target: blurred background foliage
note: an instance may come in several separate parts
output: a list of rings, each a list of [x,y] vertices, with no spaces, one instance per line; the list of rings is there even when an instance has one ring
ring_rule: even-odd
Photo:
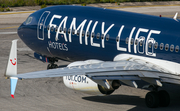
[[[83,5],[95,3],[114,3],[129,2],[141,2],[150,1],[148,2],[153,1],[178,1],[176,0],[0,0],[0,5],[2,8],[7,7],[11,7],[26,6],[31,6],[44,5],[43,7],[47,5],[63,5],[67,4],[65,5],[72,4],[83,4]],[[180,0],[177,0],[179,1],[180,1]]]

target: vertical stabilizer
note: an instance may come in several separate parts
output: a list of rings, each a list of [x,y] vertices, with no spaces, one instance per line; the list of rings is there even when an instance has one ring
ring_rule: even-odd
[[[5,74],[6,77],[14,76],[17,75],[17,43],[18,39],[14,40],[13,39],[10,52],[7,66]]]

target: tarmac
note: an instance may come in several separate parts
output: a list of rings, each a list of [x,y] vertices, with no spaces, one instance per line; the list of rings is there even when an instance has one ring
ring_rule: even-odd
[[[167,90],[170,94],[171,98],[171,102],[169,107],[160,107],[153,109],[147,108],[144,101],[145,96],[148,91],[143,89],[138,89],[126,86],[123,85],[110,96],[93,96],[69,89],[63,84],[62,78],[49,78],[37,79],[18,81],[17,87],[15,95],[15,99],[12,99],[10,95],[10,81],[5,79],[4,74],[10,50],[11,45],[11,41],[15,39],[19,39],[18,44],[18,73],[22,73],[42,70],[46,70],[48,64],[41,62],[33,58],[33,51],[26,46],[19,38],[16,32],[19,25],[26,20],[27,17],[33,12],[40,9],[40,7],[36,6],[34,7],[18,7],[19,8],[14,7],[12,12],[5,13],[3,12],[0,13],[0,60],[1,61],[0,68],[0,111],[29,111],[33,110],[38,111],[76,111],[98,111],[110,110],[115,111],[151,111],[179,111],[180,107],[180,90],[179,86],[175,85],[164,84],[163,88]],[[179,12],[180,6],[178,6],[179,2],[171,2],[168,6],[163,2],[165,6],[147,6],[138,5],[139,7],[132,7],[116,8],[117,4],[113,9],[127,11],[132,11],[130,12],[149,14],[157,16],[162,15],[162,17],[168,17],[172,18],[176,12]],[[70,63],[65,61],[59,61],[57,65],[66,65]],[[147,3],[148,5],[151,3]]]

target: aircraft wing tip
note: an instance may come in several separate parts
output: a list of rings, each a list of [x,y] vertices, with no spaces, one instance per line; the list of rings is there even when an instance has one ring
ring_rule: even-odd
[[[14,98],[14,96],[15,95],[11,94],[11,97]]]

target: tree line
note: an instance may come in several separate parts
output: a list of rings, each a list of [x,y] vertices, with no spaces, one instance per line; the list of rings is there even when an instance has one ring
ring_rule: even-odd
[[[26,6],[30,6],[45,5],[61,5],[76,4],[86,4],[101,3],[116,3],[120,4],[122,2],[144,2],[149,1],[147,2],[158,1],[178,1],[176,0],[0,0],[0,5],[2,8],[7,7],[11,7]],[[180,0],[177,0],[179,1],[180,1]]]

